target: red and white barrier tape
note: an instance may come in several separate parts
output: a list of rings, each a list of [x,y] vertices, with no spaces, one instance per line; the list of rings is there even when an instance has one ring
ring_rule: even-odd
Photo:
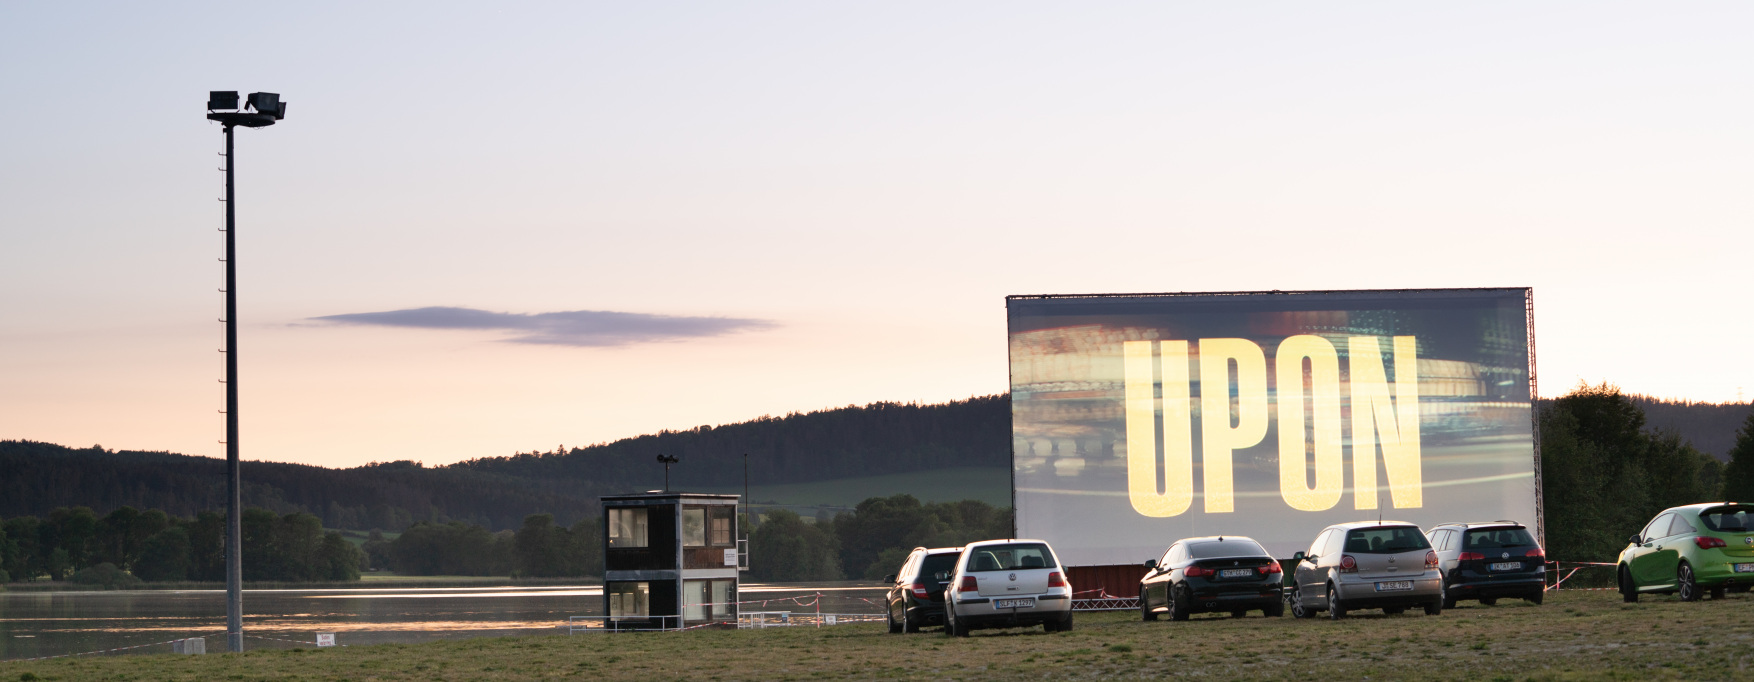
[[[195,638],[179,638],[179,639],[100,650],[20,659],[9,659],[2,662],[21,662],[36,661],[88,655],[110,653],[147,647],[173,644]]]

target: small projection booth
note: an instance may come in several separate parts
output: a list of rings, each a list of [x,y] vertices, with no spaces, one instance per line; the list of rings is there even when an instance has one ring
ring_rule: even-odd
[[[651,492],[602,497],[605,549],[604,596],[610,629],[669,629],[736,620],[740,565],[743,561],[738,542],[738,496],[679,492]]]

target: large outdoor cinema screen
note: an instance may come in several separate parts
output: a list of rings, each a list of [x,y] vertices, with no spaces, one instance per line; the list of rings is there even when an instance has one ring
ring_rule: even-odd
[[[1516,520],[1539,532],[1537,460],[1532,421],[1531,290],[1525,288],[1008,297],[1014,484],[1018,536],[1049,540],[1068,565],[1132,564],[1155,558],[1176,538],[1213,535],[1249,535],[1282,559],[1307,546],[1322,527],[1339,522],[1382,519],[1415,522],[1426,528],[1442,522]]]

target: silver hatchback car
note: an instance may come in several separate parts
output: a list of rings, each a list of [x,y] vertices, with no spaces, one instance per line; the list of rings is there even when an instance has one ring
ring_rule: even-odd
[[[1072,630],[1071,589],[1064,570],[1046,541],[1017,539],[976,542],[965,547],[946,589],[945,602],[946,633],[952,636],[967,636],[972,629],[1041,626],[1048,632]]]
[[[1296,564],[1289,600],[1294,617],[1309,618],[1324,610],[1334,619],[1343,618],[1350,610],[1378,608],[1393,616],[1411,607],[1422,607],[1427,615],[1440,615],[1443,605],[1443,583],[1436,554],[1418,525],[1390,520],[1338,524],[1323,529],[1306,552],[1299,551],[1292,557]]]

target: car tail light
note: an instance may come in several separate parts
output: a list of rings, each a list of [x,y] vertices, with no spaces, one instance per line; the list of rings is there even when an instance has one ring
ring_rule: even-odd
[[[1439,562],[1438,555],[1433,551],[1428,551],[1425,557],[1424,564],[1428,568],[1437,566]]]
[[[1726,542],[1719,538],[1704,536],[1698,536],[1693,539],[1700,549],[1708,549],[1713,548],[1726,547]]]
[[[1477,560],[1484,560],[1486,556],[1482,553],[1472,552],[1461,552],[1458,558],[1462,561]]]
[[[1357,568],[1357,564],[1355,558],[1349,555],[1343,555],[1340,565],[1341,572],[1356,572]]]
[[[1061,573],[1057,571],[1049,573],[1047,587],[1067,587],[1066,583]]]
[[[1280,573],[1284,572],[1279,563],[1275,562],[1259,567],[1258,566],[1258,571],[1264,575],[1271,574]]]
[[[978,592],[978,586],[977,579],[973,576],[964,576],[962,579],[958,589],[959,592]]]
[[[1185,571],[1185,575],[1189,577],[1201,577],[1212,576],[1216,574],[1216,570],[1195,566],[1189,566]]]
[[[911,593],[916,597],[921,599],[925,599],[929,598],[929,592],[927,586],[923,583],[915,583],[910,586]]]
[[[1541,547],[1536,547],[1525,552],[1525,556],[1544,560],[1544,551]]]

